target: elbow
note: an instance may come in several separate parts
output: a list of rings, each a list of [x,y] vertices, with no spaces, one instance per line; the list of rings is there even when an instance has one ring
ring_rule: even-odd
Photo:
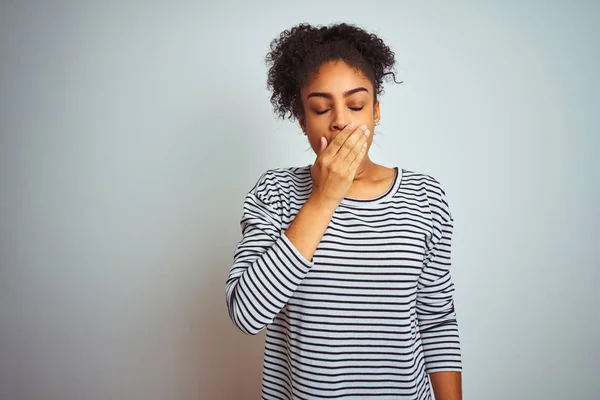
[[[431,321],[423,323],[419,323],[420,327],[420,332],[423,333],[433,332],[453,329],[457,327],[457,322],[455,318],[451,318],[443,320],[432,322]]]
[[[267,324],[262,324],[254,318],[252,316],[248,311],[246,307],[238,301],[235,291],[227,298],[227,307],[230,318],[234,325],[242,332],[247,335],[253,336],[256,335],[266,328]]]
[[[421,307],[417,307],[417,315],[420,327],[421,333],[432,331],[444,330],[457,325],[456,313],[452,304],[450,304],[448,308],[435,310],[429,309],[426,310]]]
[[[250,336],[254,336],[263,331],[266,326],[256,329],[252,328],[253,329],[249,329],[241,325],[237,324],[236,325],[240,331],[241,331],[245,334]]]

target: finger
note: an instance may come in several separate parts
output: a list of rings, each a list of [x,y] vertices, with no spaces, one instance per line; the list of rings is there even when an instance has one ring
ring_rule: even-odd
[[[343,145],[346,140],[357,128],[357,124],[353,122],[345,126],[335,137],[329,145],[324,153],[325,156],[330,157],[335,156]]]
[[[350,135],[344,143],[342,147],[338,152],[336,156],[342,161],[351,156],[351,160],[355,157],[352,154],[358,142],[365,139],[370,133],[366,125],[363,124]]]
[[[349,168],[349,172],[353,177],[356,173],[366,154],[367,154],[368,144],[365,140],[358,150],[358,153],[355,158],[351,162]]]
[[[321,137],[320,145],[319,156],[327,147],[327,139],[325,137]]]
[[[344,161],[345,163],[350,164],[353,162],[356,157],[358,157],[363,148],[364,144],[368,142],[368,136],[370,135],[370,131],[367,129],[364,134],[360,135],[353,147],[348,153],[345,158]]]

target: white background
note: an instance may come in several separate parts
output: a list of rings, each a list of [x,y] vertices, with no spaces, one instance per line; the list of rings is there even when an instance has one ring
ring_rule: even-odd
[[[433,175],[446,190],[455,222],[453,270],[463,351],[465,399],[594,399],[600,391],[600,323],[598,291],[600,262],[600,163],[596,157],[600,148],[600,4],[592,1],[512,2],[380,1],[220,2],[49,2],[4,1],[0,11],[0,400],[259,399],[264,336],[245,336],[229,321],[225,304],[225,282],[240,233],[239,222],[244,195],[267,168],[309,164],[314,156],[296,124],[274,118],[267,91],[264,58],[273,37],[299,23],[350,22],[380,35],[396,53],[399,85],[388,84],[382,99],[382,118],[371,152],[373,161]]]

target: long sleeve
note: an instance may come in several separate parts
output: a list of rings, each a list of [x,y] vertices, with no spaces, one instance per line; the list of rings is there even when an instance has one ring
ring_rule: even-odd
[[[428,373],[440,371],[462,371],[459,334],[453,298],[454,288],[450,272],[451,260],[451,242],[453,230],[453,219],[443,190],[439,188],[438,194],[429,199],[433,218],[433,231],[424,262],[424,266],[418,281],[417,294],[417,314],[423,347],[426,369]]]
[[[305,259],[283,233],[280,214],[275,207],[260,199],[256,192],[257,186],[245,197],[242,218],[240,224],[243,236],[235,251],[233,263],[226,284],[226,301],[230,317],[236,326],[246,334],[256,334],[270,324],[288,301],[312,266],[312,262]]]

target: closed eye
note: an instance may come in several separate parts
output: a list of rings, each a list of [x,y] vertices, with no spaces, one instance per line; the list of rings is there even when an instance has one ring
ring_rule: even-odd
[[[364,106],[362,107],[348,107],[352,110],[355,111],[359,111],[363,109],[364,107]],[[324,114],[329,111],[330,111],[328,108],[327,110],[321,111],[314,111],[319,115]]]

